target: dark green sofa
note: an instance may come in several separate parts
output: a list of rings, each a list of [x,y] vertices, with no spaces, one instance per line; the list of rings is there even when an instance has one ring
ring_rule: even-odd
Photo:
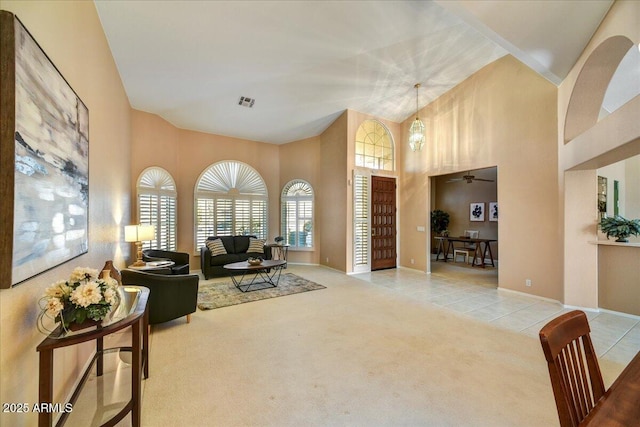
[[[254,236],[243,235],[241,236],[212,236],[207,238],[207,240],[212,240],[220,238],[228,254],[213,256],[207,246],[205,245],[200,248],[201,262],[201,271],[205,278],[228,276],[229,272],[222,267],[226,264],[243,261],[251,257],[260,257],[263,259],[271,259],[271,246],[263,246],[264,253],[247,252],[250,238],[257,238]]]

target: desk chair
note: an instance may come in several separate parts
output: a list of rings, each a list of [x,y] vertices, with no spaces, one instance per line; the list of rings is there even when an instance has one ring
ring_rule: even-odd
[[[541,343],[547,363],[561,427],[575,427],[585,418],[605,392],[605,388],[598,362],[590,337],[590,329],[587,318],[584,312],[575,310],[557,317],[545,325],[539,333]]]
[[[465,263],[468,263],[468,258],[471,253],[475,252],[476,248],[476,243],[464,243],[462,247],[454,248],[454,256],[453,260],[455,263],[458,255],[464,256]],[[479,235],[479,231],[475,230],[464,230],[464,237],[476,239]]]

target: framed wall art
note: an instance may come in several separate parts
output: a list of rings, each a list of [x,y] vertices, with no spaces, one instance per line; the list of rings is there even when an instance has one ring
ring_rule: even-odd
[[[494,222],[498,221],[498,203],[496,202],[490,202],[489,205],[489,210],[488,214],[489,220]]]
[[[485,220],[485,203],[483,202],[481,203],[471,203],[470,206],[470,221],[477,221],[481,222]]]
[[[2,253],[12,255],[2,257],[0,286],[6,288],[88,252],[89,162],[89,110],[16,16],[1,10],[1,43],[0,50],[2,97],[0,140],[0,155],[2,211],[3,221],[0,234]]]

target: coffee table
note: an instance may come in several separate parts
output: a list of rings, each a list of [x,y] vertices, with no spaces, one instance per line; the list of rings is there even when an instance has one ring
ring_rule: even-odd
[[[286,260],[264,260],[260,265],[250,265],[247,261],[243,261],[224,265],[223,268],[229,271],[230,276],[234,284],[240,291],[245,292],[250,291],[250,287],[255,286],[251,291],[275,287],[278,285],[282,269],[286,264]],[[234,273],[242,272],[239,280]],[[246,281],[245,276],[249,276]]]

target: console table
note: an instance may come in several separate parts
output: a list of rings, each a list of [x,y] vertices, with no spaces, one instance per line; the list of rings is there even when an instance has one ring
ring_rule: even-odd
[[[39,402],[54,405],[53,385],[54,363],[54,350],[65,347],[95,340],[96,346],[96,352],[92,360],[71,397],[69,402],[74,406],[95,365],[96,377],[101,377],[103,373],[103,360],[104,354],[115,350],[131,352],[131,398],[120,411],[101,425],[106,426],[113,426],[121,420],[131,411],[132,426],[140,426],[141,404],[141,380],[144,372],[144,379],[148,378],[148,305],[149,289],[144,287],[124,286],[121,293],[121,301],[110,319],[103,321],[101,325],[80,331],[76,333],[66,333],[60,325],[46,338],[40,343],[36,349],[39,353]],[[103,344],[104,337],[130,326],[132,330],[132,340],[131,347],[120,347],[104,349]],[[54,412],[39,412],[38,421],[39,427],[52,426]],[[63,426],[70,414],[63,411],[56,425]],[[98,410],[103,409],[106,405],[102,402],[97,402]]]

